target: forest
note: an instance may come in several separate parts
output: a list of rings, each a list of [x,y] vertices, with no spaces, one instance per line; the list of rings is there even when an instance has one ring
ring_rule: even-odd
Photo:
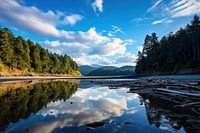
[[[29,39],[25,40],[20,36],[17,37],[13,35],[9,29],[5,28],[0,28],[0,76],[2,76],[12,74],[20,75],[37,74],[63,74],[76,75],[80,75],[79,70],[79,68],[75,61],[69,56],[65,54],[66,55],[61,55],[54,53],[52,53],[45,49],[41,47],[41,45],[37,43],[35,43]]]
[[[165,36],[159,41],[157,35],[153,32],[151,36],[147,35],[146,35],[143,46],[143,50],[138,52],[138,58],[136,62],[136,68],[135,72],[138,74],[168,74],[195,73],[199,73],[200,71],[200,20],[199,16],[195,15],[192,20],[190,24],[187,24],[185,28],[181,28],[175,33],[171,32]]]

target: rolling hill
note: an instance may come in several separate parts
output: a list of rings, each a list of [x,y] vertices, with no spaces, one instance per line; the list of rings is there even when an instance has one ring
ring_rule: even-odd
[[[87,76],[90,72],[98,68],[96,67],[95,67],[87,65],[81,65],[83,66],[79,66],[79,69],[81,73],[83,76]]]
[[[125,75],[134,75],[135,73],[134,74],[135,68],[135,66],[125,66],[118,68],[119,67],[108,66],[104,66],[106,67],[101,67],[94,70],[88,73],[87,76],[110,76]]]

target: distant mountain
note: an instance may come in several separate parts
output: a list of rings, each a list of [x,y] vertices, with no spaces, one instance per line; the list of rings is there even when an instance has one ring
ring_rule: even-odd
[[[135,66],[124,66],[119,68],[111,66],[104,66],[106,67],[101,67],[94,70],[89,73],[88,76],[109,76],[124,75],[134,75],[135,73],[134,74],[135,68]]]
[[[113,69],[111,68],[116,68],[118,67],[108,66],[103,66],[95,64],[90,65],[92,66],[86,65],[79,66],[79,69],[82,75],[85,76],[86,76],[91,72],[97,69],[102,68]]]
[[[135,70],[135,66],[123,66],[118,69],[121,71],[126,71],[127,70],[132,71],[133,70],[134,71]]]
[[[96,69],[97,69],[97,67],[93,67],[88,65],[81,65],[83,66],[79,66],[79,69],[82,75],[85,76],[87,75],[92,71]]]
[[[92,64],[91,67],[100,68],[100,67],[104,67],[104,66],[96,64]]]

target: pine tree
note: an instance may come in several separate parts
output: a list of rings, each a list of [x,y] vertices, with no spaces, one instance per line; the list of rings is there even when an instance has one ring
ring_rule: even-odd
[[[0,61],[3,62],[3,63],[11,68],[12,67],[13,57],[13,49],[12,44],[13,40],[12,33],[6,28],[2,28],[4,29],[0,29]]]

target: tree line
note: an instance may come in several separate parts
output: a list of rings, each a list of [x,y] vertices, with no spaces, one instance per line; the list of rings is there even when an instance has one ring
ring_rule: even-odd
[[[200,20],[199,16],[195,15],[192,20],[190,24],[186,24],[188,25],[184,28],[180,28],[176,33],[171,32],[167,35],[165,36],[159,41],[157,35],[156,37],[156,33],[152,33],[152,36],[146,35],[143,47],[143,50],[138,52],[138,57],[135,72],[141,74],[149,74],[153,73],[166,74],[171,74],[179,72],[195,72],[195,73],[200,71]]]
[[[74,60],[69,57],[71,56],[65,55],[61,55],[54,53],[49,52],[47,49],[42,48],[40,44],[36,43],[35,43],[29,39],[25,40],[20,36],[16,37],[12,34],[10,30],[6,28],[0,28],[0,73],[2,69],[7,69],[11,71],[15,69],[25,72],[43,73],[50,74],[71,74],[78,73],[79,69],[78,66]]]

